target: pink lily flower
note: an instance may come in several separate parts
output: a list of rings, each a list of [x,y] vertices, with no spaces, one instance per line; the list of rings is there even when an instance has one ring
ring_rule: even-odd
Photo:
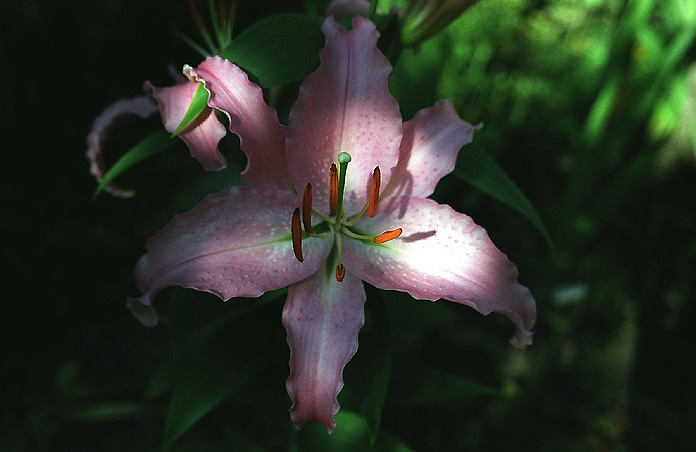
[[[193,210],[178,216],[146,243],[147,252],[136,265],[136,279],[144,295],[128,301],[131,311],[146,324],[156,323],[156,315],[149,302],[164,287],[177,285],[215,294],[225,301],[233,297],[257,297],[267,291],[289,287],[283,317],[291,353],[287,390],[292,400],[291,417],[297,427],[319,420],[331,433],[339,406],[336,398],[343,385],[342,370],[358,349],[358,332],[364,323],[363,308],[366,298],[362,280],[380,289],[406,291],[416,299],[437,300],[442,298],[472,307],[485,315],[495,311],[505,314],[516,325],[515,343],[521,347],[530,344],[535,317],[535,303],[528,289],[518,284],[516,267],[493,245],[486,233],[467,216],[427,198],[442,177],[453,170],[458,150],[472,139],[473,127],[458,117],[450,101],[441,101],[403,124],[397,103],[386,86],[391,66],[376,46],[378,35],[372,22],[355,16],[352,31],[345,31],[331,16],[321,26],[326,38],[319,69],[304,81],[286,127],[280,124],[274,111],[264,103],[262,93],[237,66],[219,57],[208,58],[196,68],[186,68],[188,75],[204,83],[210,94],[209,105],[230,117],[230,130],[238,135],[250,163],[242,176],[247,185],[229,188],[209,196]]]

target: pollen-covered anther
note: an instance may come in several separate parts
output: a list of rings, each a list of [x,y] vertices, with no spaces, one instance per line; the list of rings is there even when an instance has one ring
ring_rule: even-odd
[[[295,256],[299,262],[303,262],[302,247],[302,234],[300,214],[300,209],[296,207],[292,215],[291,230],[291,234],[293,249]]]
[[[380,244],[390,241],[399,237],[403,233],[402,228],[397,228],[397,229],[385,232],[375,237],[373,240],[375,243]]]
[[[371,184],[369,200],[369,212],[368,210],[369,217],[373,217],[376,213],[378,205],[380,188],[381,180],[381,173],[378,165],[374,170],[371,181]]]
[[[336,214],[338,198],[338,170],[335,163],[332,163],[330,167],[329,174],[329,205],[331,216]]]
[[[335,272],[336,281],[341,283],[344,279],[346,271],[344,265],[339,263],[336,267]]]
[[[302,205],[302,219],[305,231],[308,233],[312,233],[312,225],[311,221],[312,209],[312,188],[311,183],[307,183],[303,196]]]

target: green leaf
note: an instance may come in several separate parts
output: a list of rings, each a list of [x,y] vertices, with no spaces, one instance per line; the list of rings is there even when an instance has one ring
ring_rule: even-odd
[[[342,407],[335,417],[337,424],[332,434],[328,435],[325,428],[320,423],[312,423],[303,428],[299,433],[299,443],[296,450],[309,451],[331,451],[354,452],[414,452],[406,444],[396,437],[386,432],[382,433],[374,445],[370,443],[368,429],[365,421],[360,415]]]
[[[175,137],[182,130],[197,118],[206,107],[209,97],[209,93],[202,82],[200,82],[189,107],[181,122],[180,123],[171,135],[171,137]]]
[[[205,326],[191,334],[176,361],[177,381],[167,414],[162,450],[169,449],[176,441],[210,411],[285,356],[285,350],[281,348],[268,353],[259,353],[258,349],[248,345],[268,342],[268,331],[266,327],[269,317],[277,314],[271,303],[267,303],[238,317],[235,312],[226,319]],[[227,328],[221,328],[225,323]]]
[[[506,173],[488,153],[476,144],[472,143],[466,145],[460,150],[456,167],[453,174],[457,177],[485,193],[515,209],[532,223],[548,243],[549,247],[553,249],[553,243],[547,230],[534,208],[522,192]]]
[[[255,23],[248,27],[221,52],[221,56],[235,63],[257,80],[261,87],[267,88],[302,80],[319,66],[318,52],[324,46],[324,37],[320,30],[320,23],[312,18],[299,14],[283,13],[270,16]]]
[[[93,195],[93,200],[103,190],[105,186],[112,182],[116,177],[129,168],[144,160],[157,154],[165,150],[174,145],[177,141],[171,140],[167,132],[162,130],[154,133],[139,142],[122,156],[106,173],[95,191]],[[135,193],[131,191],[127,196],[131,196]]]
[[[394,388],[394,393],[400,396],[390,399],[390,404],[396,406],[406,406],[440,404],[451,403],[457,401],[464,401],[473,397],[486,396],[494,396],[499,393],[495,388],[468,378],[443,372],[437,369],[419,370],[411,369],[411,375],[407,382],[401,381],[398,388]]]
[[[359,336],[360,351],[351,361],[344,372],[346,384],[352,395],[359,399],[360,412],[364,419],[369,436],[370,444],[374,445],[379,432],[382,412],[386,398],[392,363],[392,352],[389,322],[385,303],[378,293],[369,293],[370,302],[366,307],[366,324]]]

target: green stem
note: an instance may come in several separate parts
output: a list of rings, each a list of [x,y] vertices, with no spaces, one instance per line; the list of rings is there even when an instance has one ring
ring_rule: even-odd
[[[346,173],[348,164],[351,160],[351,156],[345,152],[341,152],[338,156],[339,168],[337,197],[336,216],[336,221],[335,226],[336,230],[340,230],[341,223],[344,216],[342,211],[343,197],[345,186]]]
[[[368,12],[368,19],[373,20],[375,16],[378,0],[371,0]]]

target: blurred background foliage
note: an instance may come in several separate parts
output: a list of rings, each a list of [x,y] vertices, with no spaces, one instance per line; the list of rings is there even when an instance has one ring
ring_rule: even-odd
[[[539,312],[534,345],[521,352],[508,346],[513,327],[501,316],[483,317],[469,309],[446,302],[416,302],[407,295],[367,289],[366,324],[360,336],[360,350],[346,368],[337,429],[331,437],[317,424],[297,432],[290,423],[285,385],[288,353],[280,318],[285,292],[268,293],[262,299],[221,302],[214,297],[173,288],[157,296],[164,323],[153,330],[140,326],[123,307],[126,297],[137,293],[131,271],[145,240],[177,213],[196,205],[205,194],[238,181],[243,162],[234,136],[224,139],[230,169],[205,175],[182,145],[137,167],[119,180],[139,191],[135,199],[89,198],[95,186],[88,173],[84,140],[94,117],[113,100],[138,95],[145,78],[161,85],[171,84],[166,65],[196,64],[201,58],[179,38],[181,32],[196,39],[195,23],[185,2],[88,1],[59,5],[34,1],[10,2],[2,19],[13,87],[3,107],[3,124],[9,128],[8,168],[20,168],[2,179],[3,227],[10,270],[5,272],[6,300],[0,449],[11,451],[173,450],[178,451],[359,451],[526,450],[547,451],[695,450],[696,396],[692,375],[696,255],[696,9],[692,0],[482,0],[442,32],[414,49],[402,49],[389,84],[406,118],[441,98],[452,97],[462,118],[485,125],[474,140],[497,160],[535,207],[551,235],[553,248],[525,217],[450,175],[439,184],[434,198],[472,216],[519,268],[522,282],[535,294]],[[265,1],[238,3],[235,35],[265,16],[283,11],[320,15],[327,1]],[[154,121],[123,124],[110,151],[115,156],[159,125]],[[297,84],[266,92],[283,117],[297,92]],[[380,12],[407,5],[406,1],[379,1]]]

